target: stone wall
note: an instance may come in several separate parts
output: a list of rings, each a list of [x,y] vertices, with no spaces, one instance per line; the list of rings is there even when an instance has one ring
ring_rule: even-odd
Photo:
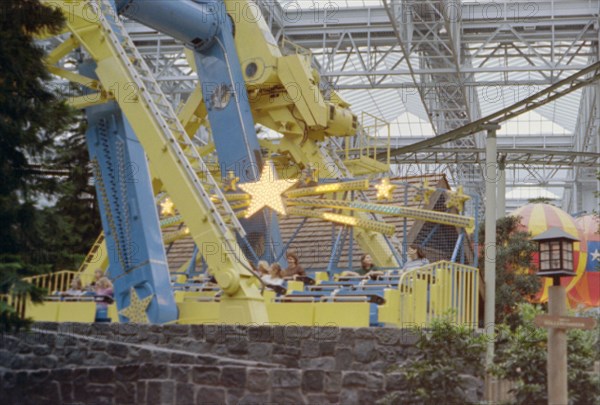
[[[203,404],[207,405],[234,404],[370,404],[391,393],[402,395],[407,385],[401,374],[385,374],[370,372],[308,370],[229,366],[198,366],[171,364],[143,364],[100,367],[62,368],[51,370],[19,371],[13,370],[0,371],[1,390],[0,395],[3,404],[63,404],[67,403],[94,404],[163,404],[172,405]]]
[[[357,404],[372,403],[386,395],[405,392],[407,386],[402,374],[392,372],[393,367],[401,367],[405,360],[419,354],[415,345],[416,335],[413,331],[387,328],[344,329],[334,327],[312,328],[292,326],[252,327],[217,325],[171,325],[167,326],[116,324],[36,324],[31,332],[3,336],[0,340],[0,398],[8,398],[10,403],[54,404],[58,403],[227,404],[245,403],[266,404]],[[469,382],[468,396],[475,402],[482,397],[483,384],[479,379],[466,375]]]
[[[35,327],[47,332],[58,332],[65,337],[87,337],[107,341],[106,348],[118,352],[118,358],[126,355],[115,344],[123,343],[164,348],[195,354],[221,356],[241,360],[256,361],[277,364],[287,367],[306,369],[371,371],[384,372],[391,366],[401,363],[416,353],[414,345],[417,337],[413,331],[391,328],[372,328],[302,327],[294,326],[252,327],[221,325],[170,325],[166,326],[119,324],[39,324]],[[96,343],[91,352],[105,350],[101,343]],[[102,364],[97,362],[87,362],[93,365]],[[136,358],[135,350],[130,357]],[[84,344],[81,350],[87,350]]]

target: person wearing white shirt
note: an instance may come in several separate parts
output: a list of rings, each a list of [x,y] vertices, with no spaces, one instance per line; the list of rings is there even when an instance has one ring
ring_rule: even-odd
[[[410,245],[407,252],[409,260],[405,263],[402,269],[404,271],[410,270],[416,268],[422,267],[430,263],[428,259],[427,259],[423,250],[420,246],[412,244],[414,245]]]

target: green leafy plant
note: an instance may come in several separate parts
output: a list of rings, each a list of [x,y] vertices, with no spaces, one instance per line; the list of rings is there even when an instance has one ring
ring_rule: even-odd
[[[515,387],[510,391],[514,394],[517,404],[547,404],[547,329],[536,327],[533,322],[536,315],[542,313],[541,307],[530,304],[521,304],[518,308],[518,325],[512,328],[505,324],[498,325],[498,337],[496,343],[496,355],[494,365],[489,371],[498,377],[515,382]],[[600,403],[600,378],[592,373],[593,364],[597,356],[598,331],[568,330],[568,382],[570,404],[587,404]]]
[[[417,329],[418,337],[415,347],[419,352],[404,363],[395,367],[393,371],[399,371],[405,374],[409,391],[407,396],[390,395],[380,403],[395,404],[405,403],[446,404],[463,404],[469,402],[468,387],[468,376],[483,378],[483,356],[486,345],[486,336],[475,333],[472,329],[453,323],[450,316],[433,321],[430,329]]]
[[[531,234],[520,229],[520,217],[508,216],[497,220],[497,230],[496,235],[497,243],[496,266],[496,290],[495,315],[497,323],[507,322],[514,325],[516,321],[515,312],[518,304],[530,301],[541,289],[541,283],[532,264],[533,254],[536,250],[536,244],[530,240]],[[484,269],[484,249],[480,252],[479,268],[483,275]],[[484,232],[483,226],[480,230],[480,238],[485,247]]]
[[[9,297],[14,295],[26,297],[36,303],[43,298],[44,291],[24,281],[23,277],[40,274],[53,270],[53,260],[45,260],[39,249],[55,236],[56,229],[47,228],[42,206],[56,197],[57,177],[48,174],[47,163],[56,153],[56,138],[70,130],[74,120],[74,114],[59,92],[51,90],[48,85],[52,79],[44,63],[44,52],[34,41],[35,35],[43,32],[59,33],[64,23],[64,17],[61,11],[48,6],[37,0],[4,1],[0,15],[0,222],[0,316],[0,329],[4,330],[28,325],[12,306]],[[48,253],[56,256],[59,252],[52,246]]]

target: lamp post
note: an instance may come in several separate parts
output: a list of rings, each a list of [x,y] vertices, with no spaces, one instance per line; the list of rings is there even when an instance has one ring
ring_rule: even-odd
[[[573,242],[580,240],[557,228],[550,229],[531,239],[538,243],[539,261],[539,268],[538,275],[542,277],[552,277],[553,285],[549,287],[548,304],[548,313],[550,317],[557,317],[549,320],[548,339],[548,357],[547,364],[548,386],[548,404],[568,404],[567,367],[567,342],[566,327],[559,324],[560,318],[566,315],[566,289],[560,283],[560,278],[566,276],[574,276],[573,265]],[[556,322],[552,326],[552,321]]]

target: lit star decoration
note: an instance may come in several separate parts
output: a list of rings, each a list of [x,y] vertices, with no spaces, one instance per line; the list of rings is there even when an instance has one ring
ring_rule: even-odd
[[[427,206],[429,204],[431,195],[436,191],[436,187],[430,187],[429,184],[428,179],[426,178],[423,183],[421,189],[416,192],[413,198],[414,202],[423,202],[423,205]]]
[[[234,172],[232,171],[228,171],[227,176],[224,180],[223,183],[223,187],[224,191],[228,192],[234,192],[238,190],[238,188],[237,184],[240,180],[239,177],[236,177]]]
[[[149,323],[147,315],[146,310],[153,298],[153,295],[140,299],[135,289],[131,287],[130,292],[130,305],[118,312],[121,315],[127,317],[130,322],[135,323]]]
[[[592,260],[592,261],[596,261],[596,260],[600,261],[600,252],[597,248],[594,252],[591,252]]]
[[[161,209],[161,215],[166,216],[170,216],[174,215],[174,205],[170,198],[166,198],[163,202],[160,203]]]
[[[377,190],[377,200],[390,200],[392,196],[392,192],[396,187],[395,185],[391,184],[389,178],[383,178],[380,184],[374,185]]]
[[[446,203],[446,207],[450,209],[450,208],[454,207],[460,212],[464,211],[464,206],[465,202],[471,198],[465,194],[464,195],[463,186],[459,186],[456,192],[447,192],[449,198]]]
[[[282,196],[283,193],[295,184],[298,180],[278,180],[277,174],[273,162],[269,160],[264,165],[260,178],[257,182],[240,184],[237,186],[242,190],[251,195],[251,202],[246,214],[246,218],[250,217],[263,208],[268,207],[282,215],[286,215],[286,212]]]

